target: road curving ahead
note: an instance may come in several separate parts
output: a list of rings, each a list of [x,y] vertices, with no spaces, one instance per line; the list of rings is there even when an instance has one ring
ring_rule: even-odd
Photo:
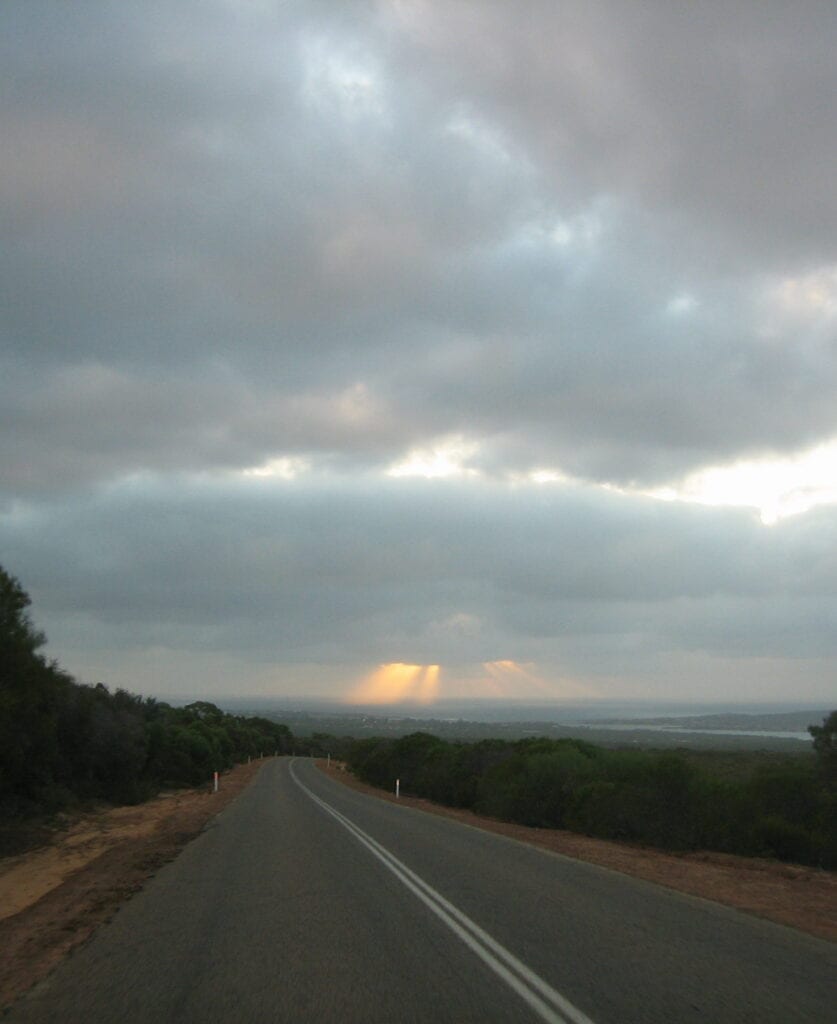
[[[368,796],[338,784],[305,759],[268,761],[253,784],[88,943],[15,1007],[5,1019],[11,1023],[80,1020],[90,1024],[184,1022],[188,1024],[306,1022],[503,1022],[550,1021],[603,1024],[695,1022],[780,1024],[828,1021],[835,1002],[837,946],[702,900]]]

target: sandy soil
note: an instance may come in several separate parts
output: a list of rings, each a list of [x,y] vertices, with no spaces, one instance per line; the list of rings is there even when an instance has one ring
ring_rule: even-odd
[[[0,1010],[8,1006],[86,939],[160,868],[201,832],[205,825],[253,779],[262,762],[252,762],[223,775],[219,794],[189,790],[170,793],[136,807],[105,808],[80,816],[52,834],[46,845],[0,861]],[[442,807],[420,799],[401,797],[399,803],[456,820],[702,897],[715,900],[832,941],[837,941],[837,876],[810,868],[715,854],[671,855],[552,830],[528,828],[487,819],[468,812]],[[394,802],[396,797],[366,786],[333,764],[329,774],[348,786]]]
[[[184,846],[252,780],[262,763],[258,761],[237,767],[222,776],[219,794],[212,794],[207,790],[184,790],[168,793],[139,806],[107,808],[78,816],[70,825],[53,833],[48,845],[0,861],[0,1011],[9,1005],[57,965],[60,960],[89,937],[103,923],[164,864],[175,857]]]

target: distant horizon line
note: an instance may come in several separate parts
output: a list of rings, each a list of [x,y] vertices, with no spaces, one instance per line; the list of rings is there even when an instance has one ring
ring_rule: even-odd
[[[460,697],[440,698],[430,703],[412,700],[361,703],[334,696],[276,695],[255,695],[229,694],[209,696],[205,695],[161,695],[154,695],[154,698],[168,702],[189,703],[202,700],[212,703],[289,704],[325,705],[351,712],[365,713],[375,710],[408,709],[430,713],[436,708],[466,706],[571,707],[622,705],[643,705],[679,707],[774,707],[827,710],[835,703],[819,700],[768,699],[728,700],[638,697],[597,697],[565,699],[560,698],[544,699],[497,697]]]

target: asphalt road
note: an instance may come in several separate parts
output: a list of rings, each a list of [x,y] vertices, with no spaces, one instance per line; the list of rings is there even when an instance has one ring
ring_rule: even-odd
[[[254,783],[89,942],[12,1010],[6,1021],[72,1024],[223,1024],[448,1022],[452,1024],[541,1021],[606,1024],[746,1024],[823,1024],[836,1020],[837,946],[724,908],[452,822],[362,795],[321,774],[308,760],[268,761]]]

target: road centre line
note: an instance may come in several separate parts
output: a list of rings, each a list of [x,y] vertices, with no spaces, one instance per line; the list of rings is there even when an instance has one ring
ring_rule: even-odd
[[[383,846],[348,818],[310,790],[295,774],[292,761],[289,769],[293,782],[323,810],[345,828],[375,856],[395,877],[430,909],[436,916],[536,1013],[539,1018],[549,1024],[594,1024],[591,1020],[551,986],[421,878]]]

